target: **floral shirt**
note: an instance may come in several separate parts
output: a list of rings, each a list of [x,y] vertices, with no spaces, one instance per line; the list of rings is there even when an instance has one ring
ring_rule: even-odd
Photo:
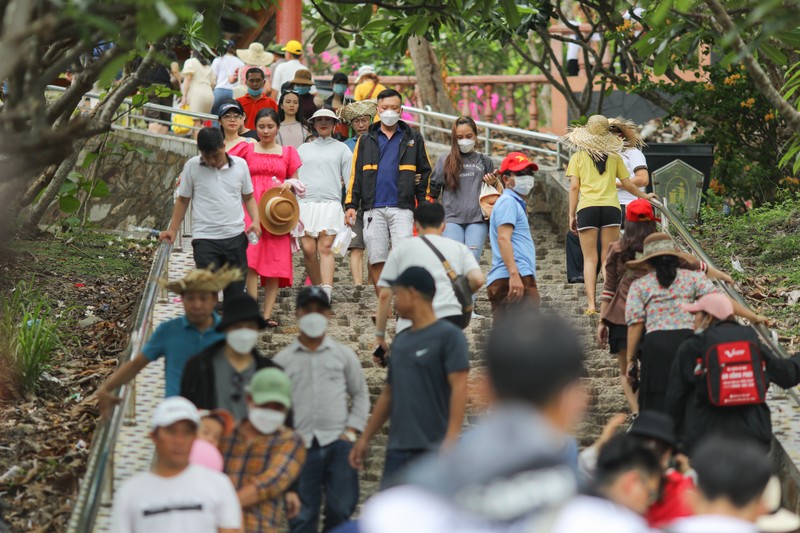
[[[684,303],[692,303],[699,298],[705,295],[716,291],[713,285],[704,273],[679,268],[676,278],[669,288],[661,287],[654,272],[636,280],[631,285],[627,296],[626,311],[626,321],[629,326],[640,323],[644,323],[648,332],[669,330],[694,329],[694,320],[692,315],[681,308],[679,304]]]

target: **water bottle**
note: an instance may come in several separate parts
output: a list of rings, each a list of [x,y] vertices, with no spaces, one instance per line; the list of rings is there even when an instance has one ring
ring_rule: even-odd
[[[251,231],[246,234],[251,245],[257,245],[259,241],[259,237],[257,236],[255,232]]]

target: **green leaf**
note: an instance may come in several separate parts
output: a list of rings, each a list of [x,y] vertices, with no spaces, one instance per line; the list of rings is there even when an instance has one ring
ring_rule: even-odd
[[[792,47],[796,49],[800,48],[800,31],[796,30],[792,31],[788,31],[778,32],[775,36],[776,39],[786,45]]]
[[[75,196],[70,195],[66,195],[59,198],[59,206],[61,211],[65,213],[73,213],[77,211],[80,207],[81,203]]]
[[[95,198],[102,198],[106,197],[110,195],[110,191],[106,182],[102,180],[98,180],[95,184],[91,192],[91,196]]]
[[[776,47],[770,44],[766,43],[761,43],[759,50],[771,61],[777,65],[781,66],[787,63],[788,59],[785,53]]]
[[[693,8],[695,4],[695,0],[675,0],[675,9],[683,13],[687,12],[692,8]]]
[[[321,28],[318,32],[316,36],[314,37],[312,49],[315,54],[320,54],[326,50],[328,46],[333,35],[331,30],[328,28]]]
[[[659,53],[655,58],[654,63],[654,73],[656,76],[660,76],[664,75],[667,69],[669,62],[670,56],[670,52],[668,48]]]
[[[506,17],[508,25],[512,27],[517,27],[520,23],[520,15],[515,0],[501,0],[501,6]]]
[[[347,34],[340,32],[335,32],[333,36],[335,41],[339,47],[344,48],[349,48],[350,44],[350,38]]]
[[[66,179],[71,182],[76,183],[77,183],[85,179],[85,175],[81,173],[76,171],[71,171],[68,175]]]
[[[663,0],[658,6],[653,13],[652,20],[654,26],[662,24],[666,19],[673,5],[673,0]]]
[[[59,196],[70,195],[77,191],[78,187],[76,184],[70,181],[65,181],[62,185],[59,191]]]
[[[84,169],[88,168],[94,160],[101,156],[99,155],[101,154],[94,152],[90,152],[85,155],[83,160],[80,166]]]

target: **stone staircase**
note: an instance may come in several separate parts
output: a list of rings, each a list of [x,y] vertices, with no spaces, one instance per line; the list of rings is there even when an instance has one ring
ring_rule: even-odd
[[[591,409],[578,436],[581,446],[589,445],[599,434],[605,421],[612,415],[626,409],[619,381],[616,359],[605,350],[597,349],[594,335],[597,321],[583,316],[584,298],[582,285],[570,285],[566,283],[563,239],[547,214],[531,215],[531,226],[537,253],[537,276],[543,312],[561,315],[573,324],[587,351],[588,382],[592,394]],[[338,258],[333,293],[333,306],[334,312],[328,332],[334,339],[353,348],[361,359],[373,404],[381,390],[387,372],[373,363],[371,356],[374,327],[370,317],[375,312],[376,298],[372,286],[353,286],[347,260]],[[295,287],[281,289],[273,315],[282,325],[267,331],[260,340],[259,350],[271,357],[294,340],[298,332],[294,318],[294,307],[297,290],[305,279],[302,254],[295,254]],[[490,307],[484,287],[478,295],[476,312],[488,318],[473,320],[465,332],[470,346],[470,359],[474,369],[470,373],[470,394],[466,425],[470,424],[482,411],[484,404],[476,386],[483,374],[483,353],[485,340],[491,328]],[[383,432],[373,438],[365,469],[361,476],[361,496],[362,502],[377,491],[381,477],[387,437],[386,427]],[[482,271],[488,272],[491,260],[488,241],[481,260]],[[393,334],[394,321],[390,319],[388,334]]]

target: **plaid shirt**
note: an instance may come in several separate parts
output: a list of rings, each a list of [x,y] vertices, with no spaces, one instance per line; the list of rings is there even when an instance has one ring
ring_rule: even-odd
[[[259,434],[248,441],[247,432],[241,430],[245,424],[250,425],[250,421],[244,420],[235,430],[231,436],[224,438],[220,448],[224,459],[224,471],[231,479],[237,491],[250,484],[255,484],[258,490],[259,503],[242,510],[245,533],[277,533],[282,511],[282,496],[294,480],[298,478],[306,456],[306,449],[300,436],[292,430],[285,427],[272,434],[266,435]]]

